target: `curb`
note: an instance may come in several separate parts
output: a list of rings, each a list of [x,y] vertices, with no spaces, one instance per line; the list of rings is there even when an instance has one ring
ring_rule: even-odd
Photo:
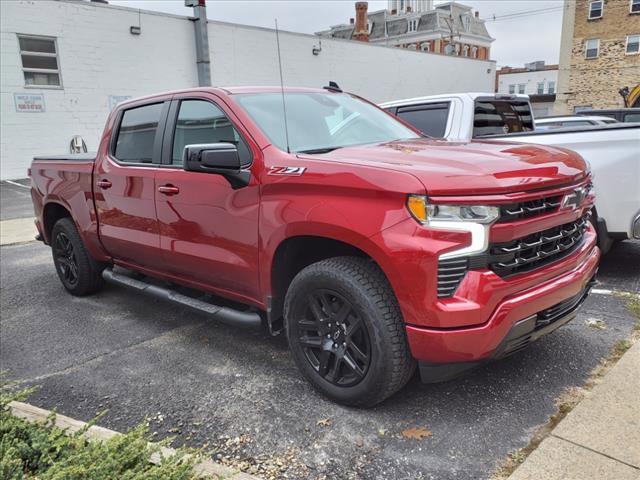
[[[207,459],[206,459],[194,465],[194,472],[199,475],[206,475],[221,480],[262,480],[261,478],[235,470]],[[13,415],[31,422],[44,421],[54,412],[37,407],[26,403],[13,401],[9,405]],[[83,435],[90,441],[105,441],[122,433],[95,425],[89,427]],[[55,426],[73,433],[87,427],[87,423],[56,413],[55,416]],[[159,464],[162,457],[172,456],[176,453],[175,449],[167,447],[161,447],[160,452],[153,454],[150,459],[151,464]]]

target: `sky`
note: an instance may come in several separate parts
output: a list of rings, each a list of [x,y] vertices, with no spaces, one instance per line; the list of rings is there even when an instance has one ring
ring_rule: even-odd
[[[487,20],[486,24],[490,34],[495,40],[492,46],[491,58],[501,66],[519,66],[533,61],[544,60],[549,64],[558,62],[562,21],[562,0],[458,0],[480,12],[480,18]],[[297,32],[312,33],[327,29],[331,26],[348,22],[350,17],[355,17],[354,0],[294,0],[278,1],[256,0],[251,1],[239,0],[228,1],[220,0],[207,0],[207,15],[208,19],[273,28],[276,17],[280,29]],[[184,0],[110,0],[109,4],[192,16],[192,9],[184,6]],[[384,9],[387,5],[387,1],[369,1],[369,11]],[[443,2],[436,0],[436,5]]]

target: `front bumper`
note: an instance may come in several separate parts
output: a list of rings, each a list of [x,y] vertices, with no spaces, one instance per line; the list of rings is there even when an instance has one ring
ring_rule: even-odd
[[[577,309],[587,295],[596,273],[601,251],[593,247],[577,266],[559,276],[507,297],[500,302],[486,322],[477,326],[449,328],[428,328],[411,325],[406,326],[408,341],[413,355],[419,362],[423,381],[442,381],[485,362],[514,352],[572,319]],[[546,325],[541,324],[541,316],[558,307],[565,314]],[[574,301],[570,310],[562,309],[569,301]]]
[[[472,362],[440,363],[419,362],[419,370],[422,381],[426,383],[434,383],[446,381],[479,367],[490,361],[497,360],[521,351],[540,338],[554,331],[575,318],[578,309],[587,297],[595,281],[595,277],[589,283],[585,289],[577,295],[541,312],[537,313],[515,323],[490,357]]]

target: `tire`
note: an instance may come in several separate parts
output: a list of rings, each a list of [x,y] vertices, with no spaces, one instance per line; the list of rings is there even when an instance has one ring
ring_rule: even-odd
[[[72,219],[66,216],[55,223],[52,230],[51,239],[52,256],[56,270],[62,284],[69,293],[76,296],[83,296],[99,291],[104,285],[102,274],[106,264],[95,261],[85,247]]]
[[[318,262],[305,268],[295,276],[286,294],[284,310],[287,337],[292,355],[303,376],[318,390],[336,402],[349,406],[370,407],[381,402],[402,388],[412,376],[416,364],[409,351],[404,323],[397,301],[383,272],[370,260],[354,257],[337,257]]]

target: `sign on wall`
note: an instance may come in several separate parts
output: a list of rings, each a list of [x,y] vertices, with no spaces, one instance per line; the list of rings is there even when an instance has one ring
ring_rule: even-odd
[[[121,102],[132,98],[131,96],[125,95],[109,95],[109,109],[112,110],[117,104]]]
[[[34,94],[14,93],[14,99],[16,112],[22,112],[41,113],[46,111],[45,105],[44,94]]]

